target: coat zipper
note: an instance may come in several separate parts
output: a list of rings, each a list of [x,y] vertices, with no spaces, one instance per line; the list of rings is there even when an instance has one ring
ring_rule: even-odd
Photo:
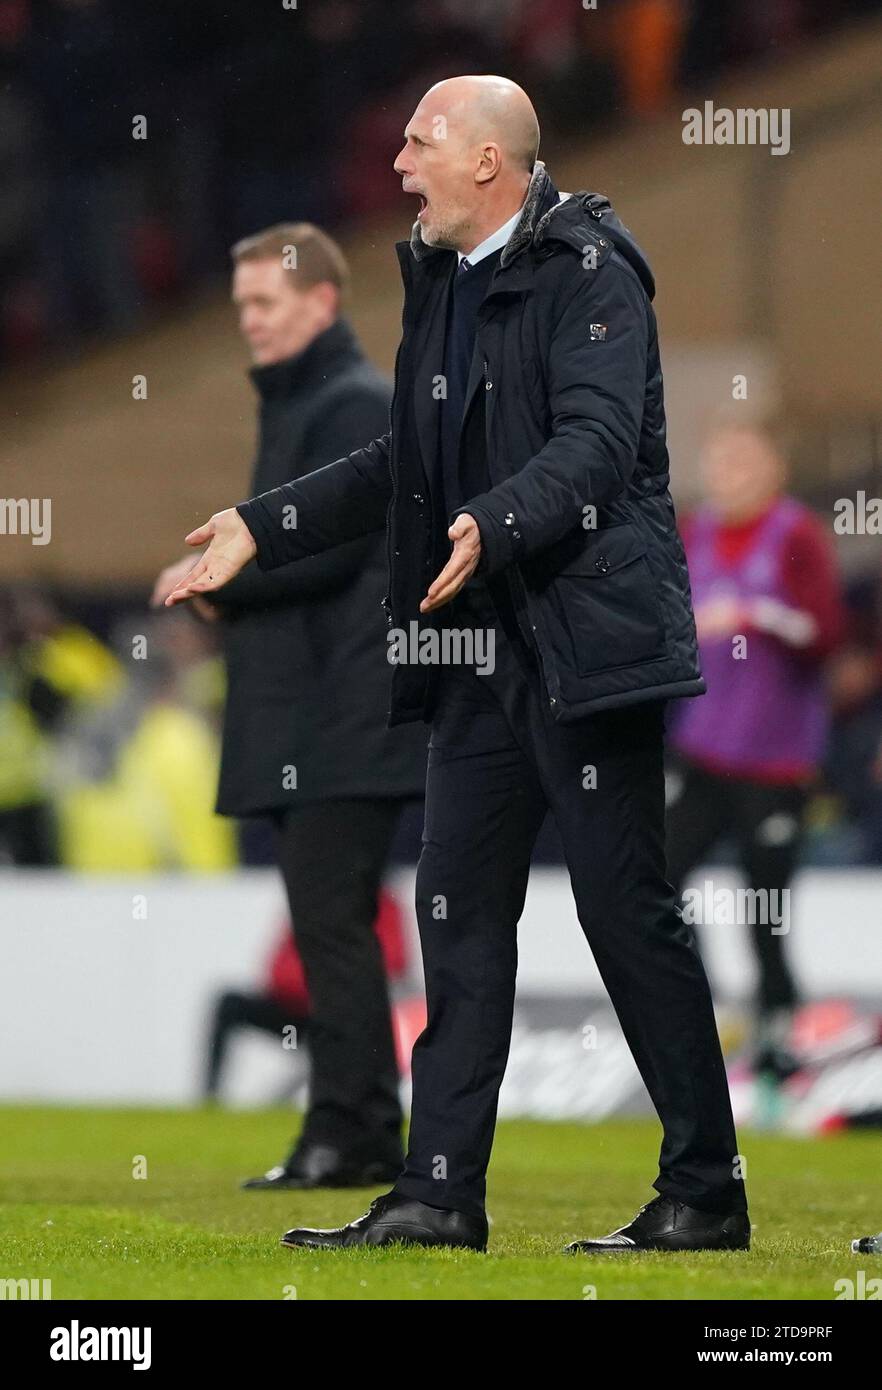
[[[397,498],[397,486],[393,460],[393,425],[399,382],[399,364],[404,338],[403,332],[396,354],[393,376],[393,393],[390,411],[390,435],[389,464],[392,487],[392,494],[387,514],[386,530],[387,586],[388,591],[382,602],[387,621],[387,628],[391,628],[393,624],[391,602],[392,580],[392,519]]]

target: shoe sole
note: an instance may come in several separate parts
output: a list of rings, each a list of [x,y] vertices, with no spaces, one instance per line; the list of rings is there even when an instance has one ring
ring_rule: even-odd
[[[676,1254],[681,1253],[699,1253],[705,1251],[730,1252],[749,1251],[749,1245],[739,1244],[717,1244],[713,1245],[689,1245],[675,1246],[671,1245],[637,1246],[631,1248],[610,1246],[585,1249],[565,1247],[562,1253],[585,1256],[604,1255],[638,1255],[648,1253]]]
[[[585,1249],[579,1248],[576,1243],[564,1249],[564,1253],[575,1255],[593,1255],[597,1254],[628,1255],[647,1253],[698,1253],[702,1251],[750,1251],[750,1237],[744,1238],[731,1233],[712,1244],[681,1244],[665,1243],[643,1246],[598,1246]]]
[[[444,1241],[432,1238],[428,1231],[426,1240],[418,1240],[404,1233],[389,1237],[388,1232],[389,1228],[383,1228],[385,1238],[368,1240],[349,1245],[328,1244],[323,1242],[301,1241],[294,1242],[281,1238],[279,1243],[284,1247],[293,1249],[332,1250],[372,1247],[376,1248],[396,1244],[408,1247],[462,1249],[475,1251],[477,1253],[486,1253],[486,1245],[476,1246],[463,1242]]]

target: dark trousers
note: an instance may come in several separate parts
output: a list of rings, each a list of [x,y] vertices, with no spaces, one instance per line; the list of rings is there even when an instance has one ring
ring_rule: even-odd
[[[679,897],[689,874],[725,835],[734,837],[742,867],[751,889],[781,893],[789,884],[797,863],[802,840],[802,822],[807,793],[800,786],[772,785],[715,776],[686,763],[677,768],[683,784],[667,810],[668,873]],[[786,933],[772,933],[771,923],[749,922],[752,945],[758,969],[758,1010],[760,1017],[795,1004],[798,996],[786,955]],[[709,924],[705,930],[721,929]]]
[[[657,1191],[706,1209],[745,1209],[744,1183],[735,1176],[737,1147],[727,1081],[707,980],[691,929],[683,921],[666,878],[664,848],[663,706],[659,703],[595,715],[569,727],[553,723],[535,665],[513,631],[507,637],[485,592],[470,587],[443,617],[451,628],[473,623],[495,627],[495,672],[484,676],[467,666],[441,668],[430,742],[424,838],[417,876],[417,907],[427,987],[428,1022],[412,1058],[413,1098],[407,1164],[394,1189],[432,1205],[476,1212],[482,1210],[500,1087],[510,1047],[517,956],[516,933],[525,898],[532,845],[549,808],[559,827],[581,924],[639,1070],[664,1127]]]
[[[309,1025],[311,1064],[309,1099],[298,1146],[315,1143],[338,1147],[346,1159],[379,1158],[395,1163],[402,1160],[399,1082],[383,956],[374,928],[379,890],[390,844],[404,803],[398,799],[352,799],[309,804],[277,815],[278,857],[286,887],[297,947],[304,965],[311,1006]]]
[[[39,867],[59,864],[57,835],[54,815],[50,804],[38,802],[0,811],[0,863],[7,854],[12,863],[20,867]]]

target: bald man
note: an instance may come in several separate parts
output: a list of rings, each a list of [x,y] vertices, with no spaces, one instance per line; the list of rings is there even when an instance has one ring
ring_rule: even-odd
[[[390,724],[425,718],[431,727],[423,849],[417,873],[417,907],[427,988],[428,1024],[414,1047],[412,1115],[405,1169],[365,1215],[338,1229],[291,1229],[282,1240],[293,1248],[396,1243],[486,1248],[485,1187],[500,1085],[509,1051],[517,956],[516,938],[535,837],[549,810],[560,829],[579,918],[664,1131],[655,1196],[626,1227],[566,1247],[572,1252],[749,1248],[750,1225],[726,1078],[707,981],[691,928],[682,919],[665,872],[663,753],[665,702],[703,693],[686,568],[671,501],[652,275],[645,258],[603,195],[560,193],[538,159],[539,123],[525,92],[502,77],[470,75],[439,83],[418,104],[393,167],[420,203],[410,239],[396,245],[405,291],[390,432],[323,469],[214,516],[186,539],[207,549],[169,603],[219,587],[252,559],[268,570],[387,526],[390,575],[387,609],[392,680]]]

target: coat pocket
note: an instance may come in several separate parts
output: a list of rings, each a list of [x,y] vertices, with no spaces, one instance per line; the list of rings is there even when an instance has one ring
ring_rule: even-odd
[[[665,656],[665,632],[658,593],[647,558],[645,544],[634,528],[625,524],[588,533],[580,552],[559,570],[551,585],[560,617],[571,642],[574,668],[579,675],[655,660]]]

